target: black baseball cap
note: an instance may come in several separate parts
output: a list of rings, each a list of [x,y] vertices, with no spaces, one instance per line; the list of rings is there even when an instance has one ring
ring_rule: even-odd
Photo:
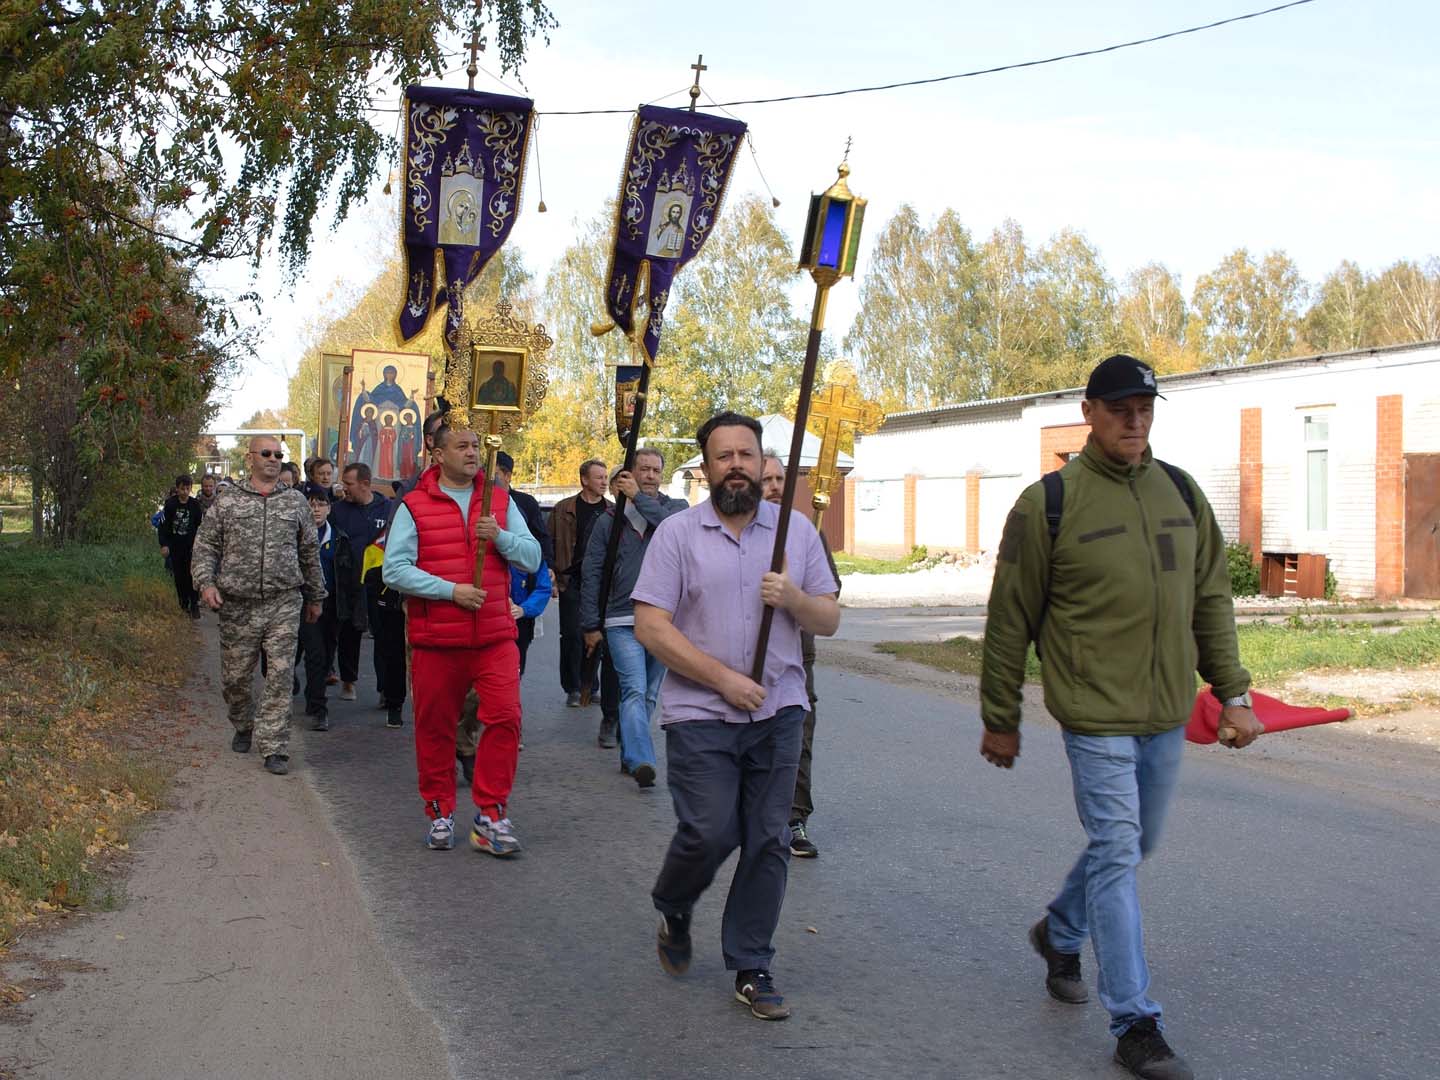
[[[498,451],[496,455],[496,465],[498,469],[508,472],[513,472],[514,468],[514,461],[511,455],[503,451]]]
[[[1089,400],[1115,401],[1134,396],[1165,397],[1158,392],[1155,372],[1151,366],[1132,356],[1121,353],[1112,355],[1101,362],[1092,370],[1087,383],[1085,397]]]
[[[319,500],[333,502],[333,496],[331,491],[323,485],[312,481],[302,485],[302,492],[309,501]]]

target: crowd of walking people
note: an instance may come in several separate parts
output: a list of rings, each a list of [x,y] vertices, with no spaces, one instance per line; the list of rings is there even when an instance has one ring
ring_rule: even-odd
[[[666,778],[677,821],[652,891],[659,965],[678,976],[691,965],[693,909],[730,853],[740,850],[722,921],[721,946],[737,997],[757,1019],[782,1020],[791,1013],[770,972],[790,857],[816,858],[811,777],[816,714],[815,639],[838,630],[840,578],[825,538],[798,512],[787,525],[781,571],[772,571],[786,469],[752,417],[722,411],[696,433],[710,497],[694,506],[664,493],[665,456],[642,448],[629,469],[591,458],[579,467],[579,489],[545,515],[532,497],[511,487],[513,463],[503,452],[491,477],[481,469],[481,437],[435,413],[422,426],[427,467],[384,495],[365,463],[307,462],[303,481],[273,436],[251,438],[246,478],[192,495],[190,477],[181,477],[156,522],[183,609],[219,612],[224,694],[237,753],[257,745],[268,772],[286,774],[295,665],[303,662],[305,711],[313,731],[329,730],[328,687],[355,701],[363,635],[371,633],[376,684],[389,727],[402,728],[407,694],[412,706],[418,789],[428,821],[423,843],[436,852],[455,847],[461,773],[471,792],[470,847],[502,859],[524,850],[510,808],[523,732],[520,681],[539,617],[557,599],[560,630],[558,706],[601,709],[596,744],[618,750],[619,768],[643,791],[655,786],[660,766],[652,726],[657,717],[665,735]],[[1019,757],[1020,692],[1028,646],[1041,645],[1047,704],[1062,726],[1087,846],[1028,939],[1046,965],[1046,989],[1063,1004],[1087,1001],[1079,950],[1092,939],[1118,1061],[1138,1077],[1181,1080],[1192,1073],[1163,1037],[1160,1006],[1149,996],[1134,870],[1155,845],[1175,780],[1196,667],[1213,686],[1235,748],[1259,735],[1238,656],[1222,536],[1202,492],[1188,476],[1149,455],[1156,382],[1148,364],[1119,354],[1094,369],[1083,406],[1092,434],[1083,454],[1023,493],[1004,527],[987,625],[981,686],[982,756],[1006,769]],[[1114,649],[1085,663],[1073,645],[1079,625],[1104,626]],[[768,650],[758,657],[757,632],[765,608],[775,612]],[[258,701],[250,698],[257,663],[266,676]]]

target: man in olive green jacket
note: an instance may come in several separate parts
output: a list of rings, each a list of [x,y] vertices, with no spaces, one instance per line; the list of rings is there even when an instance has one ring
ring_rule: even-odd
[[[1117,1040],[1116,1061],[1149,1080],[1179,1080],[1193,1075],[1162,1036],[1161,1008],[1149,997],[1135,869],[1156,843],[1177,777],[1198,669],[1224,704],[1221,726],[1237,733],[1226,745],[1243,748],[1262,730],[1249,707],[1249,675],[1239,660],[1223,538],[1207,501],[1191,477],[1154,461],[1147,444],[1158,390],[1151,367],[1122,353],[1104,360],[1091,374],[1082,408],[1092,431],[1084,451],[1060,470],[1062,503],[1048,506],[1044,481],[1024,490],[1005,525],[989,602],[981,682],[982,756],[1007,769],[1019,754],[1020,703],[1027,647],[1034,640],[1040,653],[1046,707],[1062,726],[1079,816],[1089,842],[1046,914],[1030,931],[1031,946],[1047,961],[1047,989],[1059,1001],[1078,1005],[1088,999],[1078,955],[1090,936],[1100,970],[1098,989]]]

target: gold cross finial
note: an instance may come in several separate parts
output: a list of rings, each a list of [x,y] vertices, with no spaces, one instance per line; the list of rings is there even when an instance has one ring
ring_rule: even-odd
[[[474,90],[475,78],[478,72],[478,55],[483,47],[477,28],[472,31],[471,39],[466,45],[471,57],[467,68],[468,82],[468,89]]]
[[[853,137],[847,136],[846,145],[842,161],[848,164],[848,157],[852,147]]]
[[[813,394],[809,413],[810,429],[822,437],[816,464],[810,473],[810,485],[814,495],[812,520],[818,525],[820,517],[829,503],[829,492],[837,480],[837,462],[843,428],[848,427],[861,434],[873,433],[884,422],[885,414],[879,405],[863,398],[858,389],[858,379],[852,367],[841,360],[829,365],[825,373],[826,384]]]
[[[689,89],[690,102],[689,109],[692,113],[696,110],[697,103],[701,93],[700,84],[700,73],[708,70],[708,66],[703,64],[703,54],[698,54],[696,64],[689,65],[695,73],[693,86]]]

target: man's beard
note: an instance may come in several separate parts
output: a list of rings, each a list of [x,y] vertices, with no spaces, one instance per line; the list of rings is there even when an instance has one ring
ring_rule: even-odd
[[[747,514],[755,510],[761,498],[762,489],[758,481],[739,471],[732,471],[712,493],[712,499],[718,512],[728,516]],[[747,485],[739,489],[729,488],[729,482],[734,479],[743,479]]]

